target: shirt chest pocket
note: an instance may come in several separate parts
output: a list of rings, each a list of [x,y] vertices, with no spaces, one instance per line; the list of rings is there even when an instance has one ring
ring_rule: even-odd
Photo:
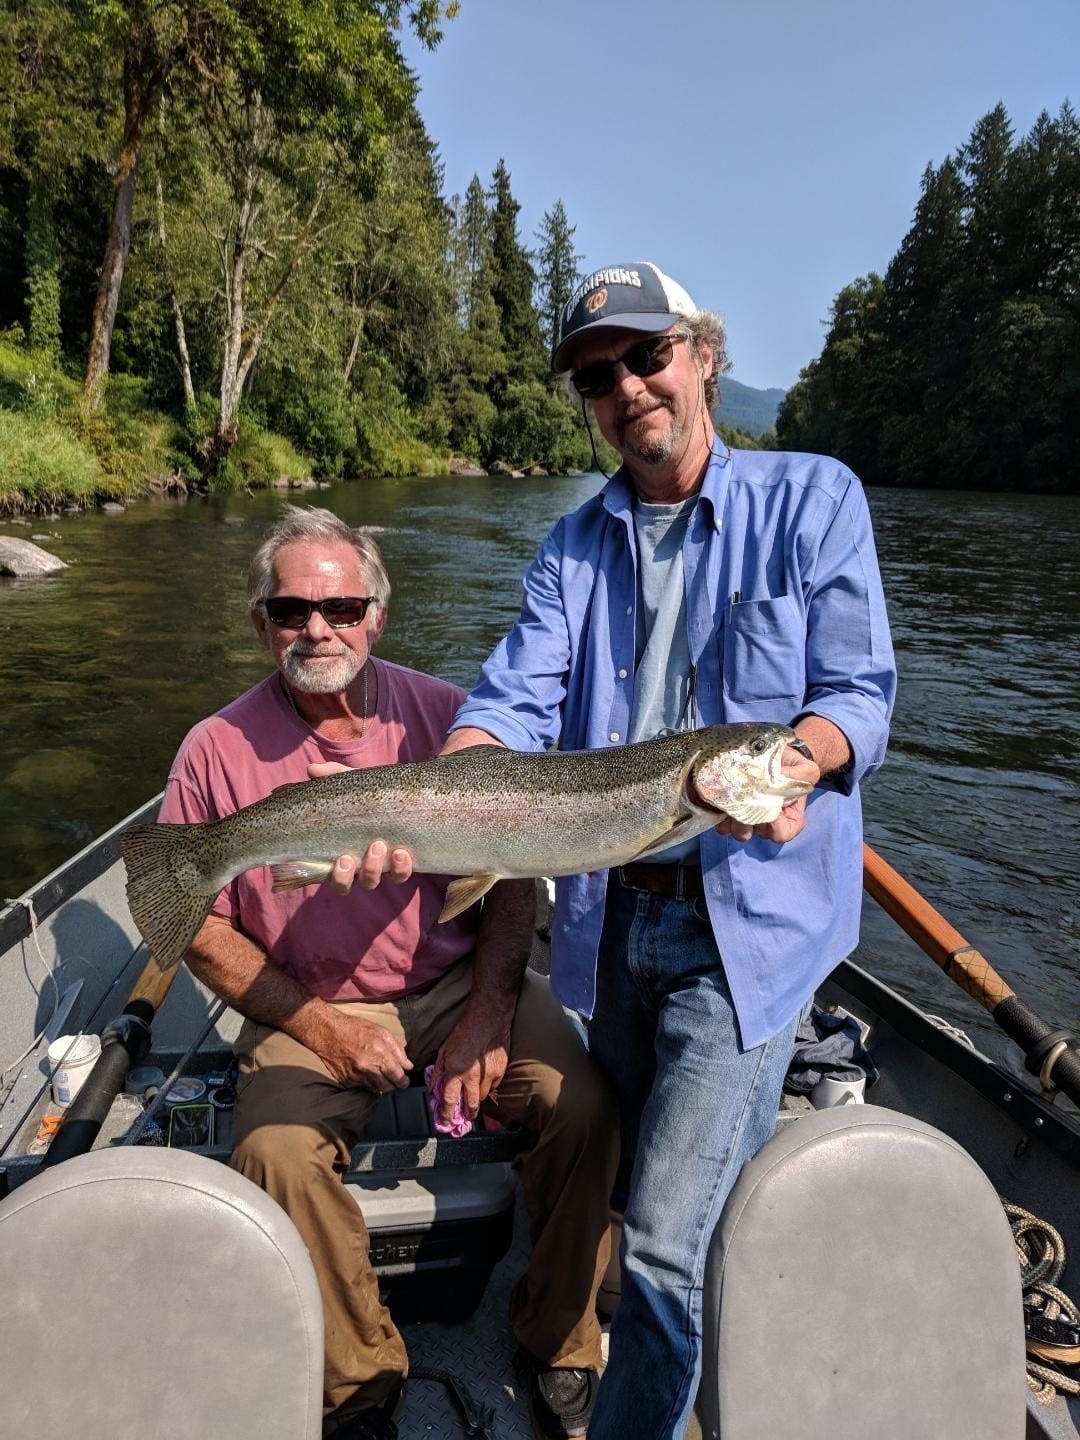
[[[789,594],[776,597],[745,601],[729,606],[723,631],[723,670],[725,695],[737,702],[783,698],[801,704],[806,684],[805,658],[806,642],[805,621],[799,606]]]

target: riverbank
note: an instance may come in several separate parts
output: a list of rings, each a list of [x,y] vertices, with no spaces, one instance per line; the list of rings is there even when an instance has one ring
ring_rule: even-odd
[[[42,352],[33,352],[10,334],[0,336],[0,516],[88,509],[109,501],[125,503],[153,494],[221,493],[290,488],[314,489],[319,481],[314,463],[287,440],[246,415],[238,421],[236,445],[211,474],[202,459],[213,424],[207,408],[182,420],[154,406],[145,382],[131,375],[110,375],[101,407],[90,419],[78,414],[79,381]],[[434,475],[450,473],[451,460],[414,441],[401,456],[401,473]]]

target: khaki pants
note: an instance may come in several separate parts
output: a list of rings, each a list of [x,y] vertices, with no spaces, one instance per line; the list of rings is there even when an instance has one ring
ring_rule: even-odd
[[[316,1055],[281,1032],[248,1021],[235,1044],[240,1064],[233,1165],[285,1208],[309,1250],[322,1292],[325,1322],[325,1407],[330,1411],[357,1393],[374,1404],[385,1398],[408,1372],[404,1343],[379,1297],[362,1213],[342,1183],[352,1150],[379,1098],[371,1092],[336,1084]],[[610,1091],[541,976],[526,973],[512,1027],[509,1066],[496,1094],[482,1108],[503,1123],[523,1125],[534,1141],[519,1162],[532,1244],[529,1267],[512,1294],[510,1319],[517,1340],[542,1363],[598,1368],[601,1356],[594,1297],[608,1261],[609,1196],[617,1158],[617,1119]],[[419,1075],[462,1015],[471,984],[472,962],[467,959],[421,993],[378,1004],[348,1003],[341,1008],[386,1027],[403,1043]]]

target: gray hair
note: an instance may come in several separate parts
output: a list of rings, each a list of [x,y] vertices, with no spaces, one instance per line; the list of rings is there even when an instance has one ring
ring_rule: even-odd
[[[712,410],[719,393],[718,377],[731,370],[731,362],[727,353],[724,323],[719,315],[709,310],[698,309],[693,316],[679,318],[672,328],[674,334],[685,337],[693,353],[700,359],[701,346],[706,343],[712,347],[713,368],[704,381],[704,396],[707,407]],[[565,393],[576,404],[581,402],[572,382],[572,369],[560,373],[557,377]]]
[[[329,510],[285,504],[281,513],[258,548],[251,562],[248,579],[248,601],[252,610],[271,593],[274,586],[274,561],[279,551],[287,545],[302,541],[318,541],[348,544],[354,549],[363,567],[366,583],[380,610],[387,608],[390,596],[390,582],[379,550],[373,538],[363,527],[354,529]]]
[[[704,379],[704,393],[706,404],[711,411],[716,403],[719,391],[718,377],[732,369],[726,346],[726,335],[723,322],[719,315],[706,309],[698,309],[693,316],[679,318],[674,327],[674,333],[685,336],[692,351],[699,359],[702,346],[706,344],[711,347],[713,360],[712,370]]]

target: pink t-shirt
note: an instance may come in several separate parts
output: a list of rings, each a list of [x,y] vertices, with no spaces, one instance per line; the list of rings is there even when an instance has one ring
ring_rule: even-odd
[[[445,924],[437,924],[449,878],[418,874],[400,886],[386,881],[374,891],[355,889],[345,898],[324,884],[273,894],[269,869],[265,866],[242,873],[217,896],[212,912],[237,918],[242,929],[284,969],[311,992],[327,1000],[380,1000],[418,989],[438,977],[475,946],[475,910]],[[377,715],[364,738],[340,744],[320,738],[291,707],[277,672],[195,727],[184,740],[171,769],[159,817],[162,822],[189,823],[219,819],[261,799],[281,784],[307,780],[308,763],[334,760],[356,768],[429,758],[438,752],[464,694],[457,686],[373,657],[378,683]]]

